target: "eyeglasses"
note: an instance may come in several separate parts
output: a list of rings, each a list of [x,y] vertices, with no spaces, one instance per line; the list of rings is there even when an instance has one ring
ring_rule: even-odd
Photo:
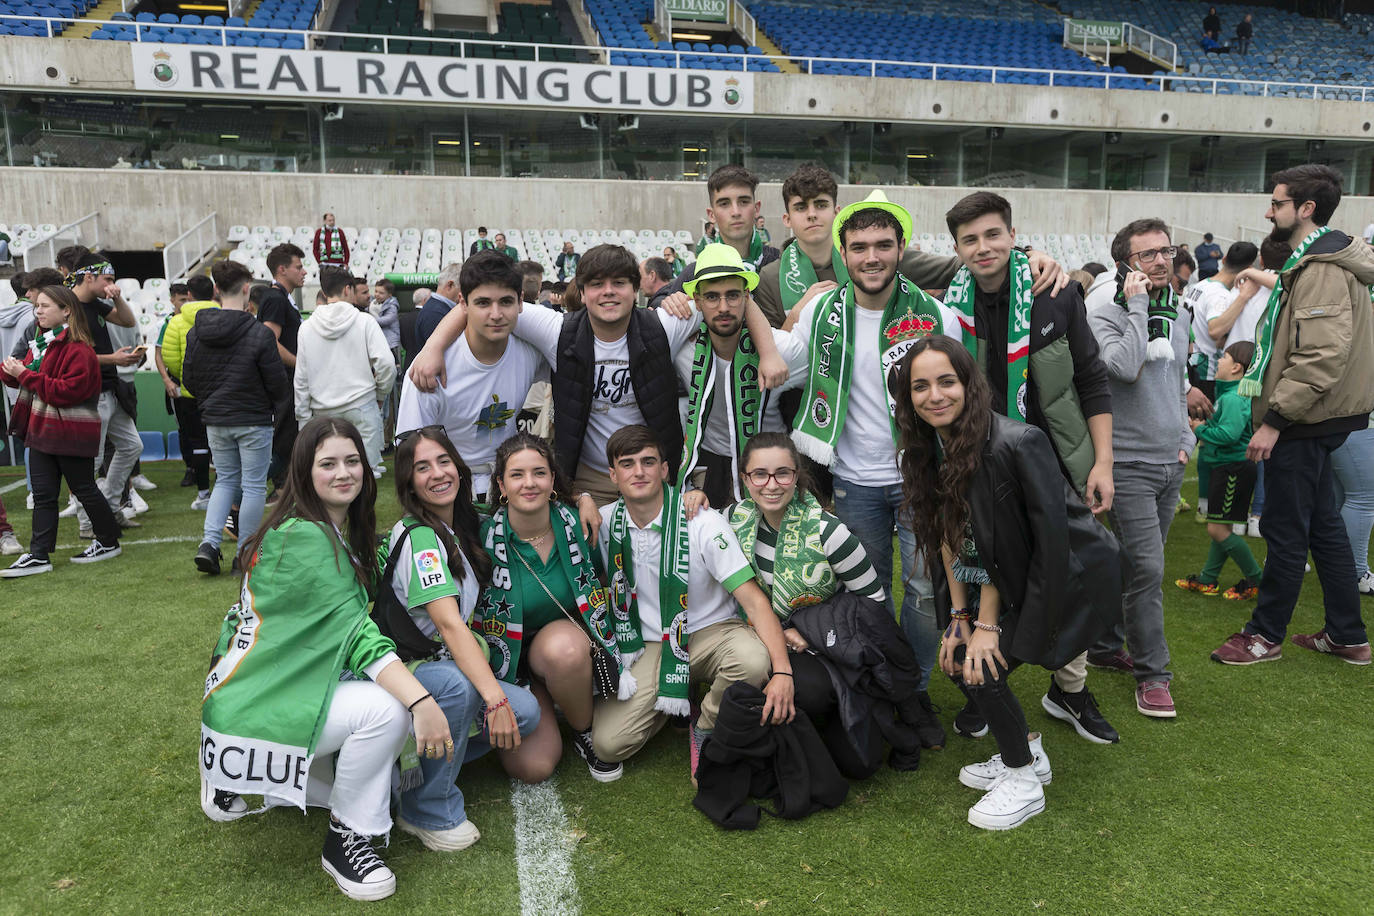
[[[1295,199],[1271,199],[1270,204],[1270,209],[1277,210],[1281,208],[1283,204],[1289,203],[1293,203]]]
[[[757,487],[765,487],[771,478],[780,486],[789,486],[795,483],[798,471],[794,468],[781,468],[772,472],[762,469],[757,469],[747,472],[745,476],[751,484]]]
[[[711,305],[716,305],[720,303],[723,298],[728,305],[735,306],[740,304],[745,299],[745,292],[738,290],[730,290],[722,294],[718,291],[701,293],[698,297],[694,297],[702,302]]]
[[[447,439],[446,428],[441,424],[434,424],[408,430],[396,434],[393,440],[393,446],[399,446],[408,439],[417,434],[425,434],[426,436],[433,437],[442,435]]]
[[[1162,258],[1172,260],[1176,255],[1179,249],[1175,246],[1167,246],[1165,247],[1145,250],[1132,253],[1130,257],[1141,263],[1150,263]]]

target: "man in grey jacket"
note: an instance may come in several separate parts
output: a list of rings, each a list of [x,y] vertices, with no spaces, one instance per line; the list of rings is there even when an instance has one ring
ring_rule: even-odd
[[[1113,410],[1114,501],[1107,517],[1129,560],[1129,572],[1123,593],[1124,636],[1131,649],[1138,712],[1150,717],[1171,718],[1177,714],[1170,691],[1169,654],[1164,632],[1163,603],[1164,544],[1176,507],[1185,467],[1196,440],[1188,424],[1186,369],[1189,343],[1189,319],[1171,285],[1175,250],[1164,222],[1149,218],[1132,221],[1119,231],[1112,242],[1112,258],[1127,269],[1123,280],[1097,286],[1087,300],[1088,317],[1109,375]],[[1092,654],[1122,652],[1122,634],[1119,627]]]

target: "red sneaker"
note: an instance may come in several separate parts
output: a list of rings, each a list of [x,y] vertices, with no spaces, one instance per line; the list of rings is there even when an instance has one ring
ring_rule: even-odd
[[[1159,718],[1176,718],[1176,709],[1170,691],[1168,682],[1159,680],[1141,682],[1136,689],[1136,701],[1138,711],[1145,716]]]
[[[1091,667],[1127,673],[1134,673],[1134,663],[1132,657],[1122,648],[1109,653],[1101,653],[1087,652],[1086,663]]]
[[[1295,634],[1290,637],[1290,642],[1298,646],[1321,653],[1333,655],[1352,665],[1364,666],[1371,664],[1371,648],[1369,642],[1356,645],[1344,645],[1336,643],[1328,637],[1324,629],[1318,633],[1309,635]]]
[[[1258,634],[1236,633],[1230,636],[1220,647],[1211,654],[1211,658],[1224,664],[1240,666],[1281,659],[1281,645],[1270,641]]]

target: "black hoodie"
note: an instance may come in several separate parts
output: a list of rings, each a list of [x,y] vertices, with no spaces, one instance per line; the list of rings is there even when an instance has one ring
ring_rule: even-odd
[[[292,394],[274,334],[247,312],[221,309],[206,309],[196,315],[195,322],[188,335],[182,375],[186,389],[194,393],[204,422],[208,426],[273,426],[274,418],[286,415],[291,409]]]

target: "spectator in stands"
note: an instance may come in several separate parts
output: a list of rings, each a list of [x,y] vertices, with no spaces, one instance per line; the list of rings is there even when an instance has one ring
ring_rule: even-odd
[[[497,251],[505,255],[515,262],[519,260],[518,253],[514,247],[507,244],[506,236],[499,232],[495,235],[493,248]]]
[[[1251,410],[1261,421],[1250,439],[1248,457],[1265,463],[1266,497],[1261,525],[1268,551],[1256,606],[1250,620],[1211,655],[1225,664],[1245,665],[1277,659],[1303,582],[1305,563],[1309,550],[1322,587],[1326,624],[1317,634],[1292,636],[1295,645],[1335,656],[1356,665],[1370,664],[1370,649],[1363,621],[1353,555],[1333,486],[1332,455],[1353,432],[1367,428],[1374,403],[1374,317],[1371,313],[1369,285],[1374,284],[1374,255],[1366,244],[1328,226],[1342,195],[1342,175],[1326,165],[1304,164],[1274,173],[1272,197],[1266,216],[1274,226],[1271,237],[1296,246],[1280,272],[1256,337],[1256,356],[1239,387],[1240,395],[1254,398]]]
[[[304,253],[299,247],[289,243],[276,245],[268,254],[265,264],[274,281],[263,296],[257,314],[258,321],[272,331],[277,340],[279,354],[290,380],[294,376],[299,331],[302,321],[301,315],[294,302],[293,295],[304,283],[306,272],[302,261]],[[293,411],[277,417],[273,445],[273,462],[269,475],[278,490],[284,483],[293,443],[298,428]]]
[[[1204,34],[1201,39],[1200,46],[1205,53],[1226,53],[1230,51],[1229,46],[1224,45],[1211,35]]]
[[[756,217],[755,224],[757,230],[761,235],[765,244],[771,242],[771,235],[767,229],[765,219],[761,213]]]
[[[1215,39],[1219,39],[1222,25],[1215,6],[1211,6],[1202,21],[1202,33],[1206,36],[1210,36]]]
[[[251,270],[232,260],[214,263],[211,271],[221,309],[200,312],[187,335],[183,373],[188,386],[196,393],[216,471],[215,486],[208,503],[201,541],[194,562],[199,571],[212,575],[219,575],[224,527],[235,504],[240,508],[234,530],[244,545],[256,534],[263,514],[275,416],[291,411],[292,390],[273,334],[246,312],[252,280]],[[232,566],[237,571],[244,567],[237,553]]]
[[[0,230],[0,264],[13,264],[13,259],[10,254],[10,249],[11,237],[6,233]]]
[[[1210,278],[1220,269],[1219,262],[1223,255],[1221,247],[1213,241],[1213,234],[1209,232],[1203,235],[1203,243],[1194,250],[1197,266],[1198,280],[1204,280]]]
[[[459,279],[468,320],[462,335],[443,353],[448,386],[425,393],[407,378],[403,382],[397,422],[397,433],[441,425],[471,471],[474,494],[484,502],[488,496],[492,465],[498,446],[517,431],[516,416],[534,383],[549,378],[549,365],[534,345],[510,337],[521,309],[520,274],[510,262],[494,253],[479,253],[462,264]]]
[[[694,249],[694,253],[698,254],[706,245],[715,243],[720,241],[715,222],[708,218],[704,223],[703,233],[697,242]]]
[[[134,329],[137,323],[132,309],[124,300],[116,284],[114,267],[101,256],[89,252],[78,260],[68,281],[83,309],[84,324],[93,343],[101,371],[101,388],[98,407],[101,423],[100,450],[95,467],[101,467],[107,436],[113,445],[108,471],[98,486],[117,514],[123,499],[124,488],[142,451],[142,442],[136,426],[137,400],[133,384],[119,380],[119,367],[136,366],[145,355],[138,348],[126,346],[114,349],[107,324]],[[83,508],[77,512],[82,531],[93,530]],[[132,516],[119,515],[122,524],[132,521]]]
[[[316,229],[312,241],[312,252],[317,263],[321,266],[333,266],[346,268],[350,259],[348,243],[344,232],[335,226],[335,217],[333,213],[324,213],[322,226]]]
[[[494,245],[487,237],[488,229],[484,225],[477,228],[477,238],[470,247],[469,256],[470,257],[481,251],[493,249]]]
[[[573,241],[564,241],[561,252],[555,260],[555,265],[559,281],[567,281],[575,275],[580,256],[574,249]]]
[[[730,683],[745,682],[763,690],[762,722],[789,723],[795,716],[792,664],[779,621],[725,517],[705,507],[688,520],[658,435],[644,425],[630,424],[616,431],[607,441],[605,457],[620,498],[602,509],[598,542],[607,570],[616,570],[609,583],[613,618],[630,624],[616,627],[616,639],[623,657],[636,657],[628,672],[638,686],[626,699],[603,697],[596,704],[592,732],[596,757],[607,762],[621,762],[640,750],[673,715],[689,716],[692,684],[710,685],[690,725],[693,764],[713,731],[723,694]]]
[[[427,294],[421,306],[418,289],[416,295],[416,304],[420,311],[415,326],[416,354],[422,349],[441,321],[457,304],[456,300],[461,296],[459,281],[462,266],[456,262],[445,267],[440,273],[436,282],[436,290]]]
[[[664,259],[651,257],[646,259],[640,263],[640,290],[646,301],[651,300],[659,291],[673,280],[670,264]]]
[[[1235,34],[1237,40],[1238,52],[1243,55],[1248,53],[1249,47],[1253,37],[1253,14],[1246,13],[1241,22],[1237,24]]]
[[[765,265],[778,258],[778,250],[766,245],[755,224],[762,203],[755,196],[759,178],[742,166],[728,163],[716,169],[709,178],[707,184],[708,199],[707,216],[719,229],[720,241],[735,248],[748,269],[756,272]],[[651,307],[658,307],[668,295],[681,292],[685,283],[691,279],[692,269],[688,266],[674,281],[658,291],[649,303]],[[705,245],[699,245],[697,250],[698,256]]]
[[[9,423],[8,433],[23,439],[29,452],[29,468],[34,494],[33,524],[29,550],[0,574],[3,578],[15,578],[52,572],[51,555],[57,544],[58,515],[57,502],[62,479],[89,514],[96,535],[88,548],[70,559],[79,565],[118,557],[120,528],[106,494],[96,486],[94,457],[101,447],[99,401],[104,397],[102,374],[85,319],[87,310],[68,288],[46,285],[34,297],[37,335],[22,359],[8,355],[1,366],[4,384],[21,390]]]
[[[1058,293],[1032,294],[1028,257],[1017,249],[1010,202],[993,192],[977,192],[961,199],[946,214],[946,223],[962,265],[949,285],[944,333],[959,338],[978,363],[991,388],[991,411],[1037,427],[1048,436],[1063,476],[1096,516],[1111,510],[1113,498],[1112,403],[1106,367],[1099,356],[1097,342],[1089,326],[1080,288],[1071,283]],[[1099,710],[1086,684],[1086,652],[1055,672],[1041,704],[1051,715],[1073,725],[1082,737],[1098,743],[1114,743],[1120,737]],[[987,727],[972,700],[955,719],[955,729],[966,736]],[[1116,659],[1094,659],[1116,668]]]
[[[204,510],[209,506],[211,449],[195,393],[182,379],[188,334],[202,312],[219,308],[219,303],[214,300],[215,286],[210,277],[197,275],[190,278],[187,284],[194,299],[182,306],[178,314],[169,319],[158,342],[157,352],[164,371],[164,380],[175,383],[168,389],[180,435],[181,449],[188,467],[193,472],[198,495],[190,506],[194,510]]]
[[[684,268],[682,260],[678,257],[676,249],[671,245],[664,247],[663,258],[670,267],[673,279],[679,276]]]
[[[516,267],[522,277],[521,295],[523,303],[534,304],[538,298],[543,276],[543,266],[537,262],[530,260],[522,260],[517,262]]]
[[[1114,497],[1108,520],[1122,547],[1128,570],[1122,600],[1123,629],[1119,624],[1093,647],[1092,656],[1126,658],[1123,640],[1130,645],[1130,666],[1137,680],[1137,710],[1147,716],[1172,717],[1176,712],[1170,690],[1169,652],[1164,630],[1163,598],[1164,546],[1177,507],[1185,468],[1196,441],[1188,422],[1186,371],[1190,332],[1187,314],[1171,285],[1171,269],[1175,252],[1165,223],[1148,217],[1127,223],[1110,243],[1113,259],[1128,269],[1122,282],[1097,288],[1088,301],[1088,316],[1110,378],[1113,419]]]
[[[373,319],[361,316],[347,297],[351,278],[345,270],[331,267],[322,269],[319,282],[328,300],[301,329],[299,354],[293,383],[297,421],[302,423],[319,416],[342,418],[357,427],[366,445],[368,462],[378,476],[385,470],[381,463],[382,433],[381,406],[396,380],[395,362],[379,326]]]

